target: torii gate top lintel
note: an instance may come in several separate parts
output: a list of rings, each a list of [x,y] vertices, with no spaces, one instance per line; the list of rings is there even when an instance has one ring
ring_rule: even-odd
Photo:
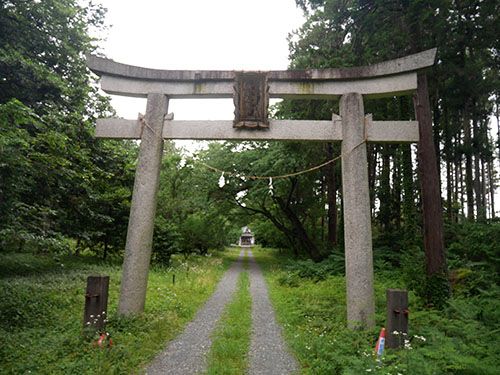
[[[285,98],[290,97],[327,98],[339,96],[349,92],[356,92],[369,97],[383,97],[408,94],[416,88],[416,72],[429,68],[434,64],[437,49],[435,48],[397,59],[360,67],[298,70],[270,71],[266,72],[270,84],[269,97]],[[226,98],[233,97],[233,83],[236,71],[210,70],[162,70],[145,68],[119,63],[112,60],[87,54],[87,65],[91,70],[102,78],[101,85],[104,91],[112,94],[141,97],[145,97],[152,92],[163,93],[172,98],[205,97]]]
[[[269,71],[269,80],[289,80],[293,81],[308,80],[336,80],[372,78],[382,76],[416,71],[428,68],[434,64],[437,48],[433,48],[419,53],[392,60],[371,65],[356,67],[319,69],[285,70]],[[99,76],[108,75],[134,79],[170,81],[218,81],[227,80],[232,81],[234,77],[234,71],[220,70],[169,70],[153,69],[118,63],[111,59],[104,58],[88,54],[87,59],[87,64],[90,69]]]

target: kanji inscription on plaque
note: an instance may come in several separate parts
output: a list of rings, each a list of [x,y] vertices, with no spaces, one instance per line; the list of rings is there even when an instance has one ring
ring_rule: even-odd
[[[247,73],[236,73],[235,77],[234,88],[235,119],[233,123],[233,127],[238,128],[268,128],[269,124],[268,116],[269,94],[269,85],[266,73],[249,72]]]

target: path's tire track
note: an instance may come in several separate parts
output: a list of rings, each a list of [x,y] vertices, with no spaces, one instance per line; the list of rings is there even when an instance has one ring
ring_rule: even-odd
[[[286,375],[294,373],[298,368],[297,362],[291,354],[287,351],[285,342],[281,333],[281,328],[276,324],[275,315],[270,302],[266,283],[259,266],[255,260],[251,251],[249,249],[249,263],[250,291],[252,299],[252,314],[253,330],[249,356],[250,362],[249,371],[250,375]]]
[[[216,290],[207,302],[198,312],[194,320],[188,323],[183,333],[176,339],[168,344],[167,349],[159,355],[151,364],[145,373],[149,375],[191,375],[203,372],[206,368],[206,355],[210,348],[211,341],[210,337],[226,305],[231,299],[236,288],[238,276],[242,269],[244,254],[243,249],[238,258],[228,270],[219,283]]]

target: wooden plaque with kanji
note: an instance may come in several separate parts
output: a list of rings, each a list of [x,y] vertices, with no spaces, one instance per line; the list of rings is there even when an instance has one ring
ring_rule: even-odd
[[[269,94],[269,85],[266,73],[260,73],[252,72],[250,73],[236,73],[235,77],[234,90],[235,118],[233,124],[234,128],[251,128],[255,129],[262,128],[268,128],[269,124],[268,116]]]

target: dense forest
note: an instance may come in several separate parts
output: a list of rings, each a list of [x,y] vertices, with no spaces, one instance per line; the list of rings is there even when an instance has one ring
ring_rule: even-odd
[[[84,7],[74,0],[31,1],[5,1],[0,9],[0,251],[30,251],[58,254],[87,252],[102,257],[122,257],[138,146],[135,142],[100,140],[93,137],[96,118],[114,115],[108,98],[98,93],[96,79],[85,67],[85,53],[96,51],[99,41],[90,37],[90,30],[103,30],[105,9],[90,2]],[[439,53],[435,67],[426,73],[433,132],[431,141],[435,155],[436,176],[440,185],[444,245],[448,256],[441,262],[440,276],[448,278],[447,270],[476,267],[491,270],[498,277],[500,228],[496,221],[495,203],[498,180],[500,93],[499,66],[500,4],[496,1],[362,1],[296,0],[307,21],[289,35],[290,69],[345,67],[377,63],[436,47]],[[269,181],[240,176],[284,176],[313,167],[340,155],[340,144],[244,142],[213,143],[190,157],[168,141],[165,146],[153,248],[153,261],[166,264],[174,253],[207,252],[235,241],[242,226],[249,225],[263,246],[293,249],[297,258],[309,258],[317,262],[343,257],[342,185],[339,161],[303,174]],[[422,146],[369,144],[368,148],[375,262],[378,267],[414,265],[412,275],[420,275],[425,266],[424,213],[422,206]],[[304,119],[330,119],[332,112],[338,113],[338,101],[283,101],[270,108],[273,118]],[[415,120],[414,99],[410,96],[366,101],[365,108],[377,120]]]

